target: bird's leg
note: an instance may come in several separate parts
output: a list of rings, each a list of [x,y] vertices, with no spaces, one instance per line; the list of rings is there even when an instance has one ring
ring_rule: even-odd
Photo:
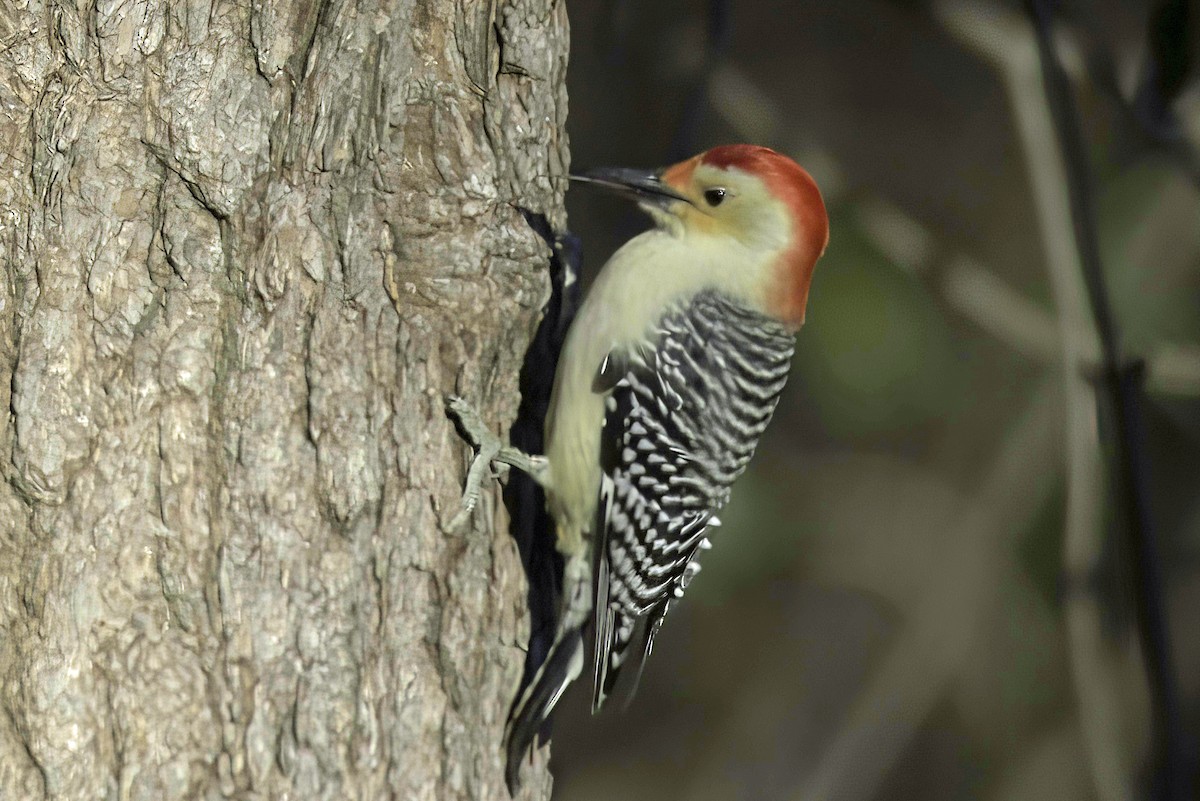
[[[476,452],[466,478],[461,508],[448,525],[451,530],[457,530],[465,525],[478,500],[485,476],[501,477],[510,466],[523,471],[539,484],[543,484],[547,465],[545,457],[527,454],[505,443],[486,425],[478,412],[460,396],[449,396],[446,400],[446,408],[449,416],[457,422],[459,430]]]
[[[592,607],[592,572],[590,556],[585,552],[566,555],[563,574],[563,593],[559,621],[560,630],[582,627],[590,618]]]

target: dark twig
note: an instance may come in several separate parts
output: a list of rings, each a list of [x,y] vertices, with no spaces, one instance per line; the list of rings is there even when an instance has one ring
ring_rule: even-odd
[[[606,63],[611,66],[623,63],[627,55],[631,24],[632,6],[630,0],[606,0],[598,17],[599,22],[595,34]]]
[[[1148,30],[1146,58],[1143,69],[1143,76],[1132,104],[1138,120],[1160,140],[1170,140],[1182,137],[1181,124],[1173,108],[1173,103],[1189,81],[1193,58],[1191,51],[1191,0],[1160,0],[1151,11]]]
[[[1193,79],[1196,15],[1195,0],[1159,0],[1149,14],[1145,56],[1138,85],[1132,97],[1126,97],[1119,84],[1116,65],[1111,50],[1094,43],[1087,54],[1088,72],[1094,86],[1113,103],[1118,115],[1117,135],[1114,139],[1114,151],[1120,164],[1136,158],[1155,157],[1178,170],[1196,185],[1200,187],[1200,154],[1174,107],[1177,97]],[[1078,21],[1086,27],[1089,23],[1086,17]]]
[[[708,28],[705,56],[694,82],[685,99],[676,133],[668,154],[671,162],[691,156],[698,148],[697,136],[707,104],[708,90],[712,74],[727,51],[732,39],[732,15],[729,0],[709,0]]]
[[[1100,341],[1101,363],[1095,382],[1098,402],[1111,422],[1110,471],[1131,556],[1135,614],[1153,703],[1155,752],[1151,796],[1164,801],[1191,799],[1190,753],[1183,727],[1166,623],[1162,590],[1162,570],[1151,518],[1141,416],[1142,363],[1125,360],[1103,276],[1093,206],[1090,169],[1069,80],[1058,59],[1053,42],[1053,3],[1046,0],[1026,0],[1026,7],[1035,27],[1047,102],[1054,123],[1065,169],[1072,221],[1090,307]]]

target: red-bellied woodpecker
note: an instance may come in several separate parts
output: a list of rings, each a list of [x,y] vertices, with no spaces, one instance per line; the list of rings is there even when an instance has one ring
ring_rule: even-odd
[[[464,509],[470,509],[488,462],[519,466],[543,485],[564,560],[563,599],[554,646],[512,712],[507,733],[509,786],[516,787],[521,759],[563,691],[583,670],[583,628],[592,620],[595,639],[593,710],[601,708],[635,642],[639,672],[669,607],[699,569],[698,557],[736,478],[743,472],[772,414],[788,374],[796,332],[803,323],[812,272],[828,241],[828,223],[822,198],[813,179],[792,160],[764,147],[736,145],[715,148],[658,173],[624,169],[597,170],[574,178],[630,195],[656,224],[625,244],[600,271],[569,331],[557,369],[543,457],[529,456],[500,444],[462,400],[451,399],[449,407],[479,451],[468,482]]]

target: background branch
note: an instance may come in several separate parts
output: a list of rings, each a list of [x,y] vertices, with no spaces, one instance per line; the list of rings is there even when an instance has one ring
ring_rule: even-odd
[[[1053,37],[1053,4],[1044,0],[1027,0],[1026,7],[1035,30],[1046,101],[1056,134],[1081,276],[1101,348],[1102,372],[1095,377],[1097,402],[1110,419],[1110,477],[1116,492],[1116,503],[1132,562],[1133,601],[1152,700],[1155,749],[1152,791],[1157,798],[1191,799],[1190,751],[1184,734],[1162,596],[1162,572],[1150,506],[1142,420],[1142,364],[1126,361],[1105,283],[1100,259],[1091,171],[1069,81],[1060,64]]]

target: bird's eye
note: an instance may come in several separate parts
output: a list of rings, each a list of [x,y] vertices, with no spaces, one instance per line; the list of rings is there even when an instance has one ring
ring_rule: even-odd
[[[709,206],[714,207],[719,206],[725,198],[726,194],[726,189],[717,187],[704,191],[704,197]]]

